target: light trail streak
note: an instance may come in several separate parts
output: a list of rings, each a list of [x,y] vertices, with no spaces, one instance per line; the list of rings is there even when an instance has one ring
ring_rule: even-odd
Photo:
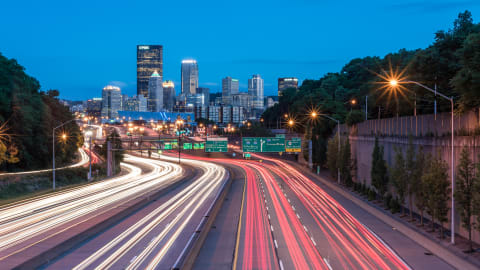
[[[154,169],[150,172],[144,175],[139,168],[126,164],[121,164],[131,170],[128,174],[108,180],[71,189],[10,205],[0,208],[0,261],[25,250],[74,226],[87,221],[108,211],[113,207],[126,203],[142,195],[163,187],[179,179],[184,171],[178,165],[160,161],[155,161],[127,156],[126,161],[143,164]]]
[[[221,192],[221,186],[225,183],[226,171],[223,167],[210,163],[201,161],[184,159],[183,163],[199,168],[203,171],[201,176],[147,215],[142,218],[123,232],[118,235],[76,266],[74,269],[82,269],[94,267],[98,269],[102,269],[117,268],[123,258],[129,257],[130,253],[140,250],[140,253],[135,255],[126,268],[129,269],[154,269],[163,262],[169,252],[173,252],[172,247],[174,244],[178,246],[183,244],[178,243],[181,234],[188,233],[187,226],[195,223],[194,217],[206,203]],[[162,159],[167,160],[176,161],[176,157],[161,156]],[[146,241],[143,239],[151,239],[146,246],[141,246]],[[168,221],[167,225],[161,225]]]
[[[82,148],[79,148],[78,150],[80,154],[80,158],[79,162],[76,163],[68,166],[57,168],[55,169],[56,171],[68,168],[73,168],[83,166],[89,163],[89,157]],[[0,172],[0,176],[20,175],[29,174],[34,174],[39,173],[50,172],[53,170],[51,169],[44,169],[42,170],[37,170],[21,172],[1,173]]]
[[[343,268],[354,269],[390,268],[401,269],[409,269],[408,265],[383,242],[367,228],[357,220],[345,209],[340,205],[328,194],[311,180],[299,172],[288,163],[273,159],[263,158],[276,165],[265,164],[269,169],[279,175],[297,196],[313,217],[321,231],[323,232],[341,264]]]

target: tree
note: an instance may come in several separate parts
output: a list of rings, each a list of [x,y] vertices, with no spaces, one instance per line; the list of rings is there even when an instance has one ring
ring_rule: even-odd
[[[478,192],[477,188],[479,184],[478,183],[479,178],[475,176],[475,167],[469,156],[469,152],[467,146],[462,149],[459,165],[457,167],[457,175],[455,185],[455,190],[454,195],[456,203],[457,208],[460,213],[462,225],[468,232],[469,236],[469,251],[473,251],[473,246],[471,237],[472,231],[472,217],[474,209],[474,194]]]
[[[411,135],[410,135],[408,140],[408,144],[405,156],[405,172],[406,194],[409,200],[409,210],[410,220],[412,221],[414,220],[413,215],[413,195],[415,191],[416,185],[420,177],[417,173],[417,168],[418,163],[416,162],[416,158],[415,147],[413,144],[413,139]]]
[[[123,160],[123,151],[121,138],[119,134],[117,133],[116,129],[113,129],[113,130],[107,137],[104,144],[103,145],[100,152],[101,156],[106,160],[107,160],[108,150],[108,144],[109,140],[111,143],[111,147],[116,151],[113,151],[113,156],[115,163],[115,168],[120,168],[120,164]]]
[[[461,110],[465,111],[471,108],[478,107],[480,104],[480,32],[475,34],[470,34],[464,42],[463,47],[455,53],[459,57],[462,68],[458,71],[451,81],[451,85],[461,96],[460,100]]]
[[[365,117],[365,115],[363,111],[357,110],[353,110],[349,112],[346,117],[346,123],[348,126],[352,126],[358,123],[360,123],[364,121]]]
[[[337,166],[340,153],[338,151],[338,138],[339,137],[335,136],[329,140],[327,146],[327,166],[329,170],[332,177],[333,178],[335,178],[337,174],[338,166]]]
[[[0,139],[0,164],[5,163],[3,162],[10,163],[17,163],[19,160],[17,156],[18,152],[17,148],[13,146],[7,147]]]
[[[7,149],[14,149],[18,162],[12,163],[4,162],[0,164],[0,170],[10,171],[39,169],[51,166],[51,159],[46,157],[52,156],[52,129],[60,124],[73,119],[73,115],[58,99],[59,90],[50,90],[46,93],[40,91],[40,83],[34,78],[25,73],[25,68],[18,64],[16,60],[7,58],[0,54],[0,122],[9,121],[9,131],[12,140],[8,142]],[[57,131],[68,133],[68,140],[61,142],[57,140],[56,155],[59,165],[72,162],[78,149],[80,129],[75,122],[71,122]]]
[[[415,205],[420,213],[420,225],[423,226],[424,224],[424,212],[426,208],[427,198],[428,194],[427,187],[424,181],[423,175],[425,171],[426,164],[429,164],[431,157],[429,156],[425,156],[424,151],[421,145],[416,156],[415,174],[414,178],[416,181],[411,181],[411,188],[415,197]]]
[[[349,187],[352,183],[352,179],[351,172],[352,167],[351,152],[349,140],[349,138],[347,137],[344,144],[342,144],[337,166],[341,169],[340,170],[341,182]]]
[[[436,157],[431,159],[422,178],[426,188],[426,205],[427,213],[432,217],[432,232],[434,229],[434,224],[435,220],[439,222],[440,226],[440,235],[443,239],[443,223],[449,219],[447,219],[448,209],[448,201],[450,198],[449,194],[450,188],[450,184],[448,180],[448,167],[444,160],[439,157]]]
[[[388,178],[386,162],[384,159],[384,150],[383,146],[379,146],[378,137],[375,138],[375,143],[372,155],[372,159],[371,176],[372,185],[376,188],[377,192],[382,198],[385,193],[387,188]]]
[[[406,215],[405,214],[404,206],[403,205],[405,201],[405,196],[407,192],[408,188],[408,175],[406,171],[406,161],[404,157],[403,153],[401,149],[395,146],[395,162],[393,166],[390,170],[391,180],[394,187],[395,187],[396,193],[400,202],[402,210],[402,216]]]

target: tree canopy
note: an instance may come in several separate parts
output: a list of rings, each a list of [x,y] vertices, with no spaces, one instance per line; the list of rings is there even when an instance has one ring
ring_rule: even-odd
[[[49,167],[51,163],[52,149],[52,129],[60,124],[73,119],[71,112],[58,101],[58,90],[52,90],[45,92],[40,91],[40,83],[34,78],[26,74],[24,68],[13,59],[9,59],[0,54],[0,124],[6,123],[7,135],[12,139],[8,142],[18,150],[16,163],[0,163],[0,170],[29,170]],[[73,121],[58,130],[55,136],[57,164],[60,165],[71,162],[78,147],[81,143],[80,128]],[[63,133],[68,135],[64,141],[56,137]],[[7,148],[12,147],[7,144]]]

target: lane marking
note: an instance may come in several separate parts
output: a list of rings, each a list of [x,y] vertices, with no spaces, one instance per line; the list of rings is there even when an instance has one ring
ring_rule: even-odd
[[[275,246],[278,250],[278,245],[276,240],[274,239]]]
[[[300,217],[298,213],[296,213],[297,218],[300,219]]]
[[[272,225],[270,226],[271,228],[272,233],[274,230]]]
[[[317,246],[316,242],[314,241],[313,237],[310,237],[310,238],[315,246]]]
[[[295,212],[297,210],[295,208],[292,204],[292,208]]]
[[[283,264],[281,260],[279,260],[280,268],[282,270],[284,270],[284,268]]]
[[[325,258],[323,258],[324,261],[329,269],[332,270],[332,268],[327,259]]]
[[[308,230],[304,224],[303,226],[306,232],[307,231],[308,233]]]

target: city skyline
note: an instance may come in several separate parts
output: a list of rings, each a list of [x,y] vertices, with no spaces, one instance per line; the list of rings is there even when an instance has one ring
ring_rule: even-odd
[[[63,99],[82,100],[98,95],[104,85],[117,85],[129,96],[136,94],[136,46],[142,44],[163,44],[163,78],[175,82],[179,87],[181,79],[180,72],[181,61],[185,59],[197,59],[202,72],[198,87],[209,87],[212,93],[221,91],[221,79],[228,75],[240,80],[240,91],[246,92],[248,79],[253,74],[261,74],[265,81],[265,96],[276,95],[278,77],[297,77],[300,85],[305,78],[317,79],[329,72],[336,72],[351,59],[368,56],[382,56],[402,48],[410,49],[425,48],[431,44],[436,31],[451,28],[451,22],[458,14],[466,9],[471,10],[476,22],[480,11],[480,4],[475,1],[453,1],[445,0],[436,2],[414,1],[407,4],[400,1],[386,3],[382,1],[370,1],[366,3],[348,2],[349,9],[343,9],[345,3],[303,1],[292,3],[281,1],[279,5],[270,5],[270,1],[255,4],[261,16],[258,20],[250,20],[244,16],[252,3],[248,1],[243,2],[226,17],[220,10],[232,10],[232,4],[214,1],[210,3],[191,3],[191,8],[185,11],[192,19],[201,18],[191,29],[191,35],[184,35],[184,23],[177,23],[176,14],[182,9],[182,5],[175,3],[149,3],[149,10],[144,10],[145,2],[141,5],[104,2],[98,4],[94,10],[86,7],[74,7],[67,3],[58,3],[54,9],[47,10],[39,3],[26,3],[33,8],[23,11],[23,4],[11,2],[4,4],[5,16],[0,17],[0,24],[10,26],[0,29],[0,52],[7,57],[16,59],[26,67],[28,73],[39,79],[43,90],[58,89]],[[150,14],[159,8],[170,10],[165,16],[161,32]],[[106,12],[120,14],[125,19],[114,24],[102,15]],[[291,18],[287,20],[279,20],[277,15],[288,10]],[[86,22],[82,20],[84,13],[88,13],[92,20]],[[210,13],[224,17],[205,20]],[[39,14],[49,20],[38,19]],[[44,32],[45,27],[50,29],[49,33]],[[218,24],[218,18],[225,23]],[[15,25],[12,21],[21,22]],[[213,36],[209,33],[219,33]]]

